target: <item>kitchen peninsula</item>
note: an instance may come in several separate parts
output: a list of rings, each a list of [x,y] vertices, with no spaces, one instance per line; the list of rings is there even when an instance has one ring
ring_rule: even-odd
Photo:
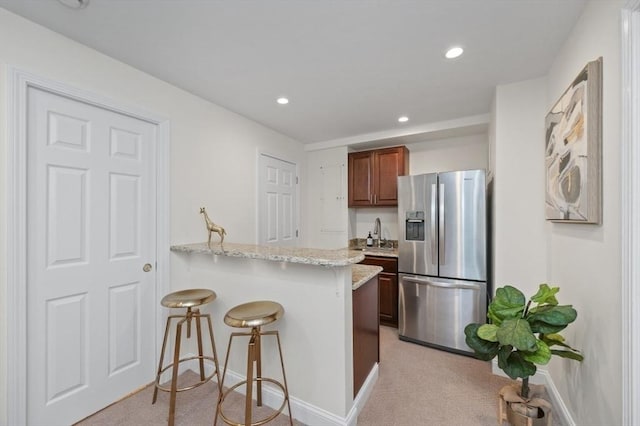
[[[377,378],[377,362],[371,368],[360,390],[354,398],[354,324],[353,291],[362,292],[366,286],[374,286],[377,294],[377,274],[382,269],[376,266],[353,265],[364,259],[363,252],[345,249],[329,250],[262,246],[230,243],[218,244],[197,243],[172,246],[172,289],[193,288],[211,288],[219,297],[203,310],[212,314],[218,356],[222,361],[226,354],[226,343],[232,330],[223,323],[224,314],[235,305],[253,300],[275,300],[284,306],[285,316],[267,329],[278,329],[280,334],[294,418],[306,424],[323,425],[355,425],[358,413],[364,404]],[[273,339],[265,338],[263,344],[263,369],[265,377],[274,376],[277,380],[280,371]],[[229,371],[225,383],[232,385],[241,380],[246,367],[246,354],[229,360]],[[266,392],[264,400],[267,405],[278,407],[280,400],[275,392]],[[242,354],[247,351],[235,345],[232,354]]]

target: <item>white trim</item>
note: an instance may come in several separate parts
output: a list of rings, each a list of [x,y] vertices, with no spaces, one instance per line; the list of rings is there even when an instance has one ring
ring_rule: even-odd
[[[560,419],[555,421],[565,426],[577,426],[568,408],[564,402],[561,395],[548,371],[543,369],[538,368],[535,375],[530,377],[530,384],[544,385],[552,406],[552,415],[554,419]],[[496,358],[492,362],[492,373],[502,377],[509,378],[504,372],[503,370],[498,367]]]
[[[353,405],[346,419],[346,425],[351,426],[356,426],[358,417],[364,408],[372,393],[379,376],[379,365],[377,362],[370,372],[355,398]],[[312,422],[307,424],[313,424]]]
[[[577,426],[567,406],[563,400],[560,393],[547,370],[538,369],[536,374],[532,379],[532,383],[537,384],[543,384],[546,390],[554,409],[553,412],[553,416],[556,422],[565,426]]]
[[[15,71],[9,68],[7,74],[7,148],[6,167],[7,191],[6,195],[7,217],[7,272],[6,276],[7,348],[7,374],[6,378],[7,394],[7,424],[26,424],[26,343],[26,220],[26,144],[21,142],[26,140],[26,113],[18,114],[17,111],[26,111],[26,97],[21,92],[21,78]]]
[[[640,263],[636,262],[640,254],[640,119],[640,79],[637,72],[640,67],[640,0],[629,0],[622,10],[621,23],[621,38],[622,50],[621,54],[622,124],[621,168],[621,229],[622,307],[622,425],[640,425],[640,313],[637,308],[640,304]]]
[[[155,124],[157,140],[156,189],[157,193],[156,234],[157,257],[155,305],[157,324],[162,324],[162,314],[158,308],[162,296],[168,288],[169,270],[169,140],[169,120],[137,108],[120,103],[93,93],[40,77],[9,65],[7,72],[8,99],[7,104],[7,156],[6,160],[7,186],[7,298],[6,303],[7,317],[7,372],[7,424],[26,424],[27,406],[26,396],[27,358],[26,313],[26,277],[27,247],[26,230],[27,158],[26,154],[27,94],[29,87],[34,87],[53,93]],[[162,327],[157,325],[154,344],[157,349]]]

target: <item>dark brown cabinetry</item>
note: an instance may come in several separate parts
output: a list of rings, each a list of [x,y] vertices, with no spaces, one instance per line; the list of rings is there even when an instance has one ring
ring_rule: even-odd
[[[378,310],[378,277],[373,277],[363,285],[353,291],[352,299],[353,309],[353,364],[354,386],[354,397],[356,396],[375,364],[379,362],[379,333]]]
[[[397,177],[408,174],[409,168],[409,159],[407,147],[401,146],[390,148],[352,153],[348,154],[349,207],[386,206],[397,206]]]
[[[360,263],[364,264],[381,266],[384,270],[378,275],[379,283],[379,312],[380,324],[394,327],[398,327],[398,277],[397,273],[398,267],[398,263],[397,258],[372,256],[365,256],[365,259]]]

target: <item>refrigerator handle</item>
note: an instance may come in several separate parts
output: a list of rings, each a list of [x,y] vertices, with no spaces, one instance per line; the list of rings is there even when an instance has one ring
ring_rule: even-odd
[[[437,192],[436,188],[436,184],[431,184],[431,206],[432,206],[430,210],[431,214],[431,233],[430,237],[431,247],[431,259],[435,260],[437,257],[437,251],[436,228],[436,196]]]
[[[445,187],[443,183],[439,183],[439,202],[438,206],[439,212],[439,233],[438,237],[439,243],[439,264],[443,266],[446,262],[445,257],[445,222],[444,189]]]
[[[403,277],[403,281],[409,282],[436,287],[454,289],[463,289],[482,290],[482,285],[470,282],[464,283],[457,282],[455,283],[451,283],[439,281],[412,276],[407,276]]]

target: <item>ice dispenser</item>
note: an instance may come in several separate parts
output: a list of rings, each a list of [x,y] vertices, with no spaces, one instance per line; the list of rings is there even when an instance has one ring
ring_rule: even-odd
[[[425,215],[424,211],[406,211],[406,219],[405,223],[406,227],[405,234],[405,239],[408,241],[425,241],[425,221],[424,219]]]

